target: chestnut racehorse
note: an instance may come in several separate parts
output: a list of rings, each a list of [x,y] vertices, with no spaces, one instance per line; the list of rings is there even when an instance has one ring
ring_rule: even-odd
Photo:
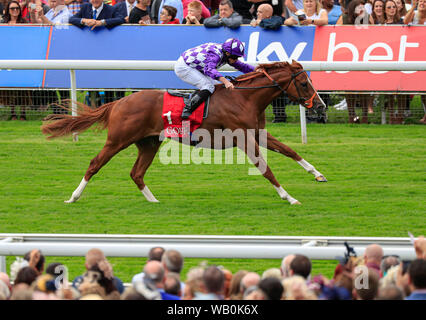
[[[229,129],[233,131],[239,129],[245,134],[247,144],[242,147],[234,141],[233,147],[237,146],[242,148],[257,168],[264,167],[263,176],[271,182],[281,198],[287,200],[292,204],[300,204],[300,202],[288,194],[278,182],[261,154],[256,136],[247,132],[257,132],[265,127],[265,109],[273,100],[284,93],[295,102],[313,110],[320,116],[324,116],[326,107],[314,88],[307,74],[299,63],[293,61],[292,63],[280,62],[259,65],[254,72],[237,77],[234,81],[235,90],[228,90],[217,84],[215,92],[211,97],[210,101],[208,118],[204,119],[200,129],[206,129],[214,138],[214,129]],[[114,102],[106,104],[96,109],[92,109],[83,105],[78,116],[64,115],[51,115],[45,119],[50,121],[42,125],[42,132],[53,138],[68,135],[74,132],[82,132],[97,123],[108,129],[107,140],[103,148],[97,156],[91,160],[90,164],[80,184],[66,203],[71,203],[78,200],[91,177],[97,173],[114,155],[131,145],[135,143],[139,151],[138,156],[130,175],[147,200],[151,202],[158,202],[144,182],[144,175],[151,164],[162,142],[159,136],[163,129],[162,109],[164,90],[143,90]],[[314,175],[317,181],[327,181],[321,173],[289,147],[279,141],[267,132],[267,148],[291,158],[300,164],[305,170]],[[254,154],[250,154],[246,148],[251,144],[254,148]]]

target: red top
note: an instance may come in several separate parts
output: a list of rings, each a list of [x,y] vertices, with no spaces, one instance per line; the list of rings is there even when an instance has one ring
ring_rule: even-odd
[[[175,18],[175,19],[169,22],[165,23],[164,22],[161,24],[180,24],[179,19]]]

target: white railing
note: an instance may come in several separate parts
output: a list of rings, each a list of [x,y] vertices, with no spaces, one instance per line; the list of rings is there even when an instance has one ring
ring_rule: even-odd
[[[181,252],[185,258],[222,258],[245,259],[280,259],[289,254],[302,254],[314,260],[334,260],[344,256],[346,249],[343,243],[346,241],[353,247],[358,256],[362,256],[367,245],[375,243],[379,244],[383,247],[385,255],[395,254],[400,256],[403,260],[415,260],[415,251],[409,238],[355,237],[289,236],[209,236],[187,235],[119,235],[77,234],[0,234],[0,256],[8,256],[23,255],[33,249],[40,249],[45,256],[83,256],[92,248],[100,248],[109,257],[147,257],[150,249],[155,246],[161,246],[167,249],[175,249]]]
[[[75,102],[77,98],[76,90],[77,86],[75,74],[75,70],[146,70],[169,71],[174,69],[175,61],[139,60],[0,60],[0,70],[3,69],[9,70],[14,69],[33,70],[70,70],[71,100]],[[400,61],[361,62],[341,61],[337,62],[315,61],[299,61],[307,71],[426,71],[426,61]],[[300,106],[301,131],[302,143],[307,144],[307,137],[305,111],[304,107]],[[226,72],[235,70],[229,65],[219,69]],[[77,106],[72,102],[72,114],[76,115]],[[263,62],[258,62],[246,61],[251,65],[255,66]],[[78,139],[77,134],[74,134],[74,140]]]

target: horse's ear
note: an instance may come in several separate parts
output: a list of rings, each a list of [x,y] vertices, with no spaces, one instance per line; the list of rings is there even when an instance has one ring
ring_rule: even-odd
[[[293,58],[292,61],[291,66],[294,68],[303,68],[303,66],[295,60]]]

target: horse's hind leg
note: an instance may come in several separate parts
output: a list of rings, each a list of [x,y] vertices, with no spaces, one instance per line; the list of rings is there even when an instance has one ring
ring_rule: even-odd
[[[77,188],[73,193],[70,199],[63,202],[68,203],[72,203],[77,201],[81,196],[91,177],[97,173],[114,155],[127,146],[117,145],[107,141],[107,142],[103,148],[97,156],[91,160],[89,167],[86,172],[86,173],[81,182]]]
[[[269,180],[276,190],[281,198],[290,202],[290,204],[300,204],[300,202],[294,198],[289,195],[282,187],[276,179],[260,152],[259,146],[254,136],[250,135],[250,133],[247,133],[246,138],[247,143],[244,145],[242,145],[238,142],[237,146],[246,153],[254,165],[255,165],[265,178]]]
[[[162,142],[160,141],[158,136],[146,138],[136,144],[139,150],[138,157],[130,173],[131,177],[134,181],[145,197],[149,202],[159,202],[151,192],[144,182],[143,178],[147,170],[151,164]]]
[[[291,158],[304,168],[308,172],[315,176],[316,181],[321,182],[327,182],[327,179],[313,166],[301,157],[296,152],[286,145],[279,141],[269,133],[267,133],[267,148],[272,151],[277,152]]]

